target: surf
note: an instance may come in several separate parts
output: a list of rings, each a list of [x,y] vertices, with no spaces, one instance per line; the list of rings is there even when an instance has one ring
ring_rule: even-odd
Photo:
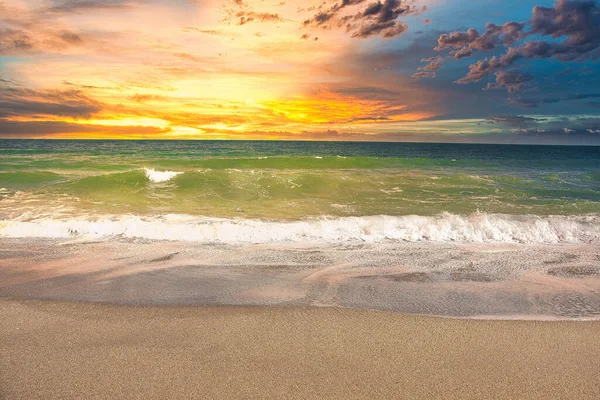
[[[256,219],[236,219],[201,217],[182,214],[170,214],[154,216],[121,215],[68,218],[40,218],[32,220],[5,220],[0,222],[0,237],[17,238],[33,237],[40,238],[70,238],[103,239],[122,238],[210,243],[248,244],[303,242],[314,243],[383,242],[490,243],[551,244],[569,243],[573,244],[600,243],[600,215],[572,216],[552,216],[544,217],[529,215],[525,216],[479,213],[464,216],[446,213],[435,216],[376,216],[331,218],[325,217],[293,221],[272,221]]]
[[[168,181],[179,175],[183,174],[183,172],[173,171],[158,171],[152,168],[144,168],[145,175],[151,182],[155,183],[159,183]]]

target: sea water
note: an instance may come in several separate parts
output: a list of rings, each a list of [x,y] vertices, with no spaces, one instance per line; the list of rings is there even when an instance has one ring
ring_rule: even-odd
[[[321,242],[327,243],[368,242],[551,243],[600,243],[600,147],[388,143],[240,141],[0,140],[0,237],[33,237],[110,239],[115,237],[202,242],[256,243]]]

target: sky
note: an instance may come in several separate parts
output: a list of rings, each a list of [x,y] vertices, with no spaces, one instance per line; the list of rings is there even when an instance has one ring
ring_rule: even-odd
[[[600,144],[600,0],[223,0],[0,0],[0,138],[217,139],[259,139],[564,144]]]

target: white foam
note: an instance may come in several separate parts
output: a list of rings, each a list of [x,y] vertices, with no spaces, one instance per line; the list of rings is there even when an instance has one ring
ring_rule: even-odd
[[[90,218],[41,218],[33,220],[0,220],[0,237],[103,238],[120,237],[159,240],[235,243],[344,242],[360,241],[369,242],[396,241],[419,242],[508,243],[600,243],[600,217],[596,215],[582,216],[559,216],[545,217],[476,213],[469,216],[462,216],[447,213],[437,216],[383,216],[327,218],[288,222],[245,219],[219,219],[176,214],[148,217],[121,215]]]
[[[145,168],[145,173],[147,178],[154,183],[158,183],[168,181],[178,175],[183,174],[183,172],[167,171],[157,171],[151,168]]]

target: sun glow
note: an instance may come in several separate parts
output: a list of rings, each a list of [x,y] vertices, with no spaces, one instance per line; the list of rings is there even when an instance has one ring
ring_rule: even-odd
[[[379,98],[379,93],[388,93],[385,74],[355,74],[340,60],[359,46],[359,41],[351,38],[341,29],[321,29],[313,32],[302,28],[302,21],[311,16],[322,3],[317,0],[309,0],[300,9],[292,3],[253,0],[242,2],[214,2],[174,6],[152,0],[142,8],[135,2],[125,2],[119,13],[104,9],[48,14],[46,24],[27,34],[54,38],[52,42],[45,39],[32,45],[33,52],[6,65],[6,77],[16,76],[31,89],[13,92],[18,101],[38,111],[7,116],[5,120],[21,124],[20,133],[40,138],[46,129],[48,137],[131,138],[149,137],[190,138],[283,138],[290,137],[323,138],[323,132],[345,132],[363,126],[386,125],[429,118],[437,113],[412,101],[402,102],[395,98]],[[40,2],[25,1],[11,11],[17,15],[33,15],[40,10]],[[33,56],[44,58],[44,64],[31,62]],[[103,28],[109,17],[111,30]]]

